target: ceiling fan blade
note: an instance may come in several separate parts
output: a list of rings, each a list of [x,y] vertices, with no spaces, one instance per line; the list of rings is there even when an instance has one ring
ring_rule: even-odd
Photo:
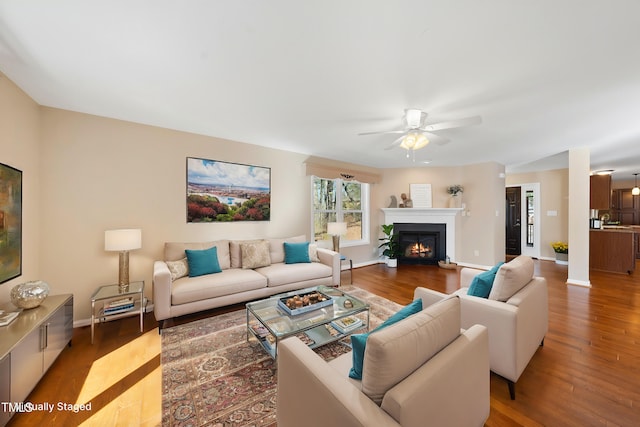
[[[398,138],[385,148],[385,150],[390,150],[397,147],[401,144],[402,140],[404,137],[404,135],[402,135],[402,136]]]
[[[397,134],[406,133],[406,130],[396,130],[392,131],[386,131],[368,132],[358,133],[359,136],[367,135],[382,134]]]
[[[445,122],[436,123],[424,126],[421,130],[427,131],[431,132],[441,130],[468,126],[480,124],[482,120],[480,116],[471,117]]]
[[[427,137],[429,141],[434,143],[438,145],[444,145],[450,142],[450,139],[447,138],[433,133],[427,132],[423,132]]]

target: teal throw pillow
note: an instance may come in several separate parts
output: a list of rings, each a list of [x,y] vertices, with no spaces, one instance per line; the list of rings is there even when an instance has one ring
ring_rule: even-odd
[[[220,273],[221,271],[217,254],[217,247],[213,247],[205,250],[185,250],[186,255],[189,268],[189,277],[193,277],[215,273]]]
[[[363,363],[364,355],[366,347],[366,342],[369,334],[389,326],[414,314],[422,311],[422,299],[417,299],[394,314],[371,332],[360,334],[354,334],[350,336],[352,348],[352,367],[349,373],[349,377],[360,380],[362,379]]]
[[[309,255],[309,242],[292,243],[288,242],[284,242],[285,260],[285,264],[307,263],[311,262]]]
[[[480,273],[474,277],[469,287],[467,294],[470,295],[484,298],[488,298],[492,288],[493,283],[495,279],[497,272],[502,264],[505,264],[502,262],[500,262],[491,269],[487,271]]]

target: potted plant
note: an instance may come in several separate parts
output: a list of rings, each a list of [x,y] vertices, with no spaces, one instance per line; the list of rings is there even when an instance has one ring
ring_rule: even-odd
[[[456,184],[451,186],[447,187],[447,193],[451,195],[451,198],[449,202],[449,208],[457,208],[461,207],[461,196],[464,190],[461,185]]]
[[[378,239],[383,242],[379,246],[379,248],[384,248],[382,255],[387,257],[386,263],[388,267],[397,267],[397,259],[400,254],[400,248],[398,240],[398,236],[393,234],[393,224],[385,224],[381,226],[383,233],[386,237]]]
[[[554,250],[556,257],[556,263],[566,265],[568,264],[568,244],[564,242],[558,241],[556,242],[550,243]]]

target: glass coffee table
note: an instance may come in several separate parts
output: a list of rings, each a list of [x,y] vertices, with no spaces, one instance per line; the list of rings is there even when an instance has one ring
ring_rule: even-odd
[[[356,332],[369,330],[369,305],[337,288],[321,286],[289,292],[246,304],[247,328],[247,341],[255,337],[270,356],[277,359],[277,346],[282,339],[292,336],[297,336],[310,347],[315,348],[339,340]],[[292,303],[292,308],[286,307],[286,302],[291,300],[296,296],[304,296],[315,293],[319,293],[328,299],[324,301],[298,308]]]

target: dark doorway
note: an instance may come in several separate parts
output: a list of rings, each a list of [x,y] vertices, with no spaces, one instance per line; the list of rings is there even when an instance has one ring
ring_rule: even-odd
[[[521,187],[506,187],[506,255],[521,255]]]

